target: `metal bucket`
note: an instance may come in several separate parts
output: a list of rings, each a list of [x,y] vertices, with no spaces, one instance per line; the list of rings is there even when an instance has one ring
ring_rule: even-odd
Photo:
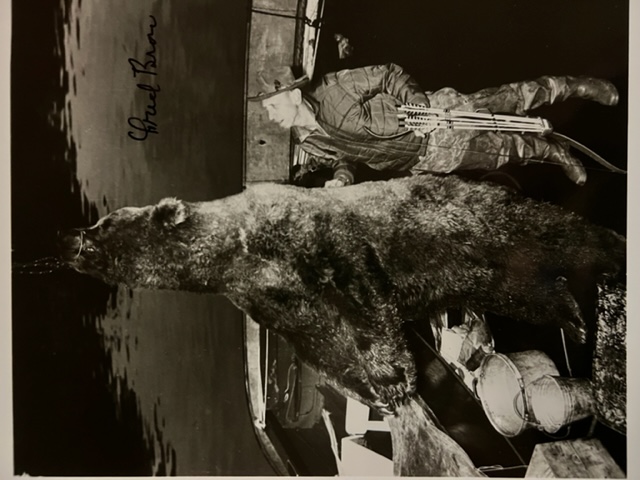
[[[531,406],[529,387],[534,381],[545,375],[558,375],[559,373],[554,363],[545,353],[535,350],[505,354],[495,353],[485,357],[479,369],[476,391],[482,403],[485,414],[495,429],[504,436],[511,437],[518,435],[531,426],[537,426],[537,422]]]
[[[530,388],[531,406],[537,420],[543,430],[549,433],[555,433],[563,426],[595,414],[596,410],[596,404],[592,389],[591,381],[587,379],[558,377],[549,375],[545,375],[534,382]]]

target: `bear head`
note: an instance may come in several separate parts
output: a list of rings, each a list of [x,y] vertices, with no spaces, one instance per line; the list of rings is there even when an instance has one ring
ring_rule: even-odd
[[[172,198],[168,198],[153,206],[121,208],[101,218],[94,226],[84,229],[73,229],[59,234],[58,246],[60,258],[78,272],[88,274],[110,284],[122,283],[132,286],[145,286],[170,289],[171,285],[163,285],[170,277],[170,273],[181,265],[180,247],[189,236],[187,232],[190,222],[190,209],[188,204]]]

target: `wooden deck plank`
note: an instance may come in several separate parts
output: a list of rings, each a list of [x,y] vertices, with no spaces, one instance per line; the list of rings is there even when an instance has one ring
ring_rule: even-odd
[[[525,476],[527,478],[625,478],[625,474],[615,462],[598,439],[581,439],[537,444]]]

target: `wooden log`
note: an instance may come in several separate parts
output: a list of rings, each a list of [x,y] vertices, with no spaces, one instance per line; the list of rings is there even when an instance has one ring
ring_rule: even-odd
[[[593,438],[554,442],[539,444],[535,447],[525,478],[625,478],[625,474],[610,456],[599,440]]]
[[[428,406],[419,397],[414,396],[407,404],[399,408],[395,416],[388,419],[392,440],[394,471],[395,476],[433,476],[472,477],[485,476],[475,466],[465,451],[456,442],[437,426],[435,416]]]

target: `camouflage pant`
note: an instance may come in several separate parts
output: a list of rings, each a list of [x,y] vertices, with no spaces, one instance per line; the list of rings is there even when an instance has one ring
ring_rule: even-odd
[[[496,169],[510,161],[525,164],[534,159],[540,161],[548,157],[551,144],[566,149],[564,145],[538,134],[465,130],[453,130],[442,129],[432,131],[429,136],[426,154],[412,169],[413,174],[426,171],[449,172],[458,169]],[[462,94],[452,88],[444,88],[434,92],[426,92],[432,107],[466,111],[488,110],[494,113],[524,115],[530,110],[575,96],[577,83],[575,78],[566,76],[558,77],[544,76],[534,80],[506,84],[499,87],[487,88],[471,94]]]

